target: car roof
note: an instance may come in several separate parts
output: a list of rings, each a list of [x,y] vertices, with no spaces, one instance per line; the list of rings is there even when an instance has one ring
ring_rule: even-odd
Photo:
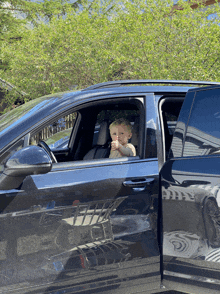
[[[145,93],[153,93],[157,94],[164,93],[185,93],[190,89],[192,89],[192,87],[182,86],[144,86],[140,86],[134,85],[136,86],[124,86],[120,87],[118,86],[112,87],[114,86],[108,87],[99,88],[95,89],[89,88],[83,90],[82,89],[81,94],[89,93],[87,94],[92,95],[96,92],[96,96],[98,95],[102,95],[123,94],[127,94],[132,93],[130,94],[140,93],[144,94]]]
[[[154,84],[161,85],[168,85],[168,84],[173,86],[176,85],[186,85],[191,87],[194,86],[203,86],[210,85],[208,86],[215,85],[220,85],[220,83],[218,82],[202,81],[182,80],[151,80],[144,79],[140,80],[119,80],[106,82],[93,85],[83,90],[91,90],[103,88],[118,87],[122,86],[135,85],[150,85]]]

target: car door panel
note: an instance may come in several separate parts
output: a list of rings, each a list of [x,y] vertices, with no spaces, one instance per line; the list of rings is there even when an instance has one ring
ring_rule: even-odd
[[[163,208],[163,249],[164,285],[172,289],[196,293],[219,293],[219,289],[220,281],[219,277],[220,271],[219,255],[220,249],[220,210],[219,177],[220,173],[219,168],[220,161],[219,152],[219,121],[218,110],[220,106],[219,90],[216,86],[214,89],[207,88],[197,89],[188,93],[185,99],[178,121],[171,148],[175,158],[168,161],[163,167],[161,171],[162,196]]]
[[[164,284],[170,287],[175,283],[177,288],[179,282],[185,290],[188,284],[195,287],[199,287],[201,293],[206,292],[208,288],[219,289],[219,278],[220,266],[218,262],[218,258],[220,245],[220,230],[219,221],[220,217],[219,208],[219,174],[218,167],[220,163],[220,157],[215,156],[211,158],[193,158],[181,160],[171,160],[164,168],[163,173],[163,189],[162,193],[163,209],[163,220],[164,236],[163,240],[164,266]],[[165,176],[172,173],[172,179]],[[205,287],[203,291],[201,287]]]
[[[114,292],[132,284],[132,288],[134,292],[140,287],[149,283],[153,287],[159,287],[160,281],[159,253],[157,239],[157,207],[158,177],[158,164],[156,160],[130,160],[122,159],[114,162],[109,159],[103,163],[97,162],[92,164],[76,162],[65,164],[57,164],[48,174],[28,176],[24,181],[20,191],[1,191],[3,199],[7,200],[1,216],[1,227],[5,228],[0,243],[0,260],[2,269],[7,267],[8,273],[2,270],[0,275],[1,283],[4,287],[17,289],[26,283],[31,287],[42,287],[51,293],[57,289],[69,288],[73,293],[84,289],[106,287]],[[126,185],[126,182],[135,184],[134,186]]]

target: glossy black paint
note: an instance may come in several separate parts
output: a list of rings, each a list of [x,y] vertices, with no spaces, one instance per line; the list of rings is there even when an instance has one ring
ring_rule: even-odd
[[[14,190],[2,197],[11,198],[11,202],[5,207],[1,225],[5,228],[5,234],[2,238],[7,240],[8,248],[7,252],[8,256],[6,260],[1,261],[3,269],[7,262],[7,268],[14,272],[10,279],[11,284],[25,282],[27,273],[33,285],[38,284],[37,280],[41,279],[41,284],[51,283],[55,285],[63,280],[65,285],[69,285],[71,275],[71,284],[74,285],[72,278],[83,279],[80,285],[84,285],[90,280],[98,277],[105,283],[106,279],[116,286],[115,275],[117,270],[117,279],[133,280],[133,286],[141,282],[145,284],[149,282],[148,277],[159,284],[159,260],[158,247],[154,230],[156,225],[156,213],[157,207],[153,207],[153,201],[150,191],[150,186],[141,184],[140,192],[135,191],[138,187],[133,188],[123,187],[122,183],[127,178],[138,180],[138,176],[142,179],[146,174],[143,164],[129,163],[125,161],[123,165],[120,163],[113,166],[95,166],[89,170],[85,168],[75,169],[64,171],[55,170],[45,175],[36,175],[26,178],[19,194],[15,195]],[[154,162],[145,162],[146,168],[150,165],[155,169],[154,181],[158,182],[157,169]],[[0,283],[7,285],[7,280],[2,279]],[[32,267],[29,262],[30,258],[35,267]],[[136,207],[132,201],[133,197],[136,202]],[[146,262],[150,257],[151,263]],[[31,188],[31,195],[27,192]],[[128,271],[128,267],[133,269]]]
[[[0,191],[1,222],[0,257],[0,284],[2,291],[8,291],[28,293],[63,293],[67,290],[72,293],[84,290],[100,291],[104,287],[107,292],[118,293],[128,288],[134,293],[139,289],[160,289],[160,259],[157,238],[157,231],[158,163],[156,159],[146,160],[121,158],[117,160],[73,161],[54,164],[50,172],[51,160],[42,148],[35,146],[29,146],[18,151],[8,159],[2,177],[11,166],[18,176],[17,180],[7,175],[7,186],[2,179],[2,187]],[[84,103],[127,95],[138,95],[143,89],[130,88],[124,89],[110,89],[72,93],[51,97],[41,98],[38,104],[23,117],[19,118],[9,127],[1,133],[1,154],[5,154],[10,146],[49,119],[56,117],[67,110],[82,107]],[[34,155],[40,151],[45,157],[44,161]],[[21,167],[23,175],[17,172]],[[42,168],[47,166],[47,174]],[[21,157],[22,153],[28,156]],[[41,169],[41,174],[36,171]]]
[[[73,93],[66,93],[40,98],[26,114],[22,116],[22,107],[18,117],[5,115],[4,119],[12,123],[0,131],[0,164],[7,159],[5,168],[0,174],[0,226],[1,230],[0,245],[0,291],[4,293],[80,293],[86,291],[90,293],[154,293],[161,290],[161,264],[158,238],[161,234],[158,218],[162,202],[158,199],[159,187],[159,169],[165,159],[165,146],[158,104],[161,96],[183,97],[190,87],[166,86],[127,86],[109,85],[103,84],[100,89],[87,89]],[[142,105],[140,122],[142,126],[139,157],[129,158],[72,161],[72,156],[66,156],[67,149],[54,153],[63,162],[53,163],[51,169],[51,160],[45,150],[36,146],[28,146],[18,151],[8,159],[12,147],[22,141],[23,146],[27,146],[31,133],[69,110],[74,111],[80,109],[82,118],[84,109],[94,101],[93,112],[100,102],[116,99],[118,104],[119,99],[125,99],[126,103],[140,98]],[[168,216],[171,212],[175,221],[175,210],[178,206],[171,204],[167,209],[166,230],[167,236],[178,228],[179,221],[174,229]],[[168,164],[167,170],[170,177],[162,179],[166,190],[178,184],[176,177],[171,171],[174,166]],[[189,223],[187,229],[183,226],[190,235],[198,233],[201,240],[205,240],[207,234],[205,225],[197,232],[196,224]],[[199,214],[206,197],[194,203],[189,202],[184,209]],[[183,189],[199,183],[197,178],[193,183],[187,177],[183,182]],[[215,243],[215,231],[209,236],[210,242]],[[207,205],[206,213],[210,214],[213,202]],[[207,183],[210,179],[203,179],[201,183]],[[77,134],[70,135],[77,140]],[[177,214],[181,217],[181,208]],[[170,269],[168,264],[166,270]]]
[[[218,110],[220,91],[219,87],[190,90],[184,101],[176,128],[170,154],[171,159],[166,162],[161,171],[163,226],[163,269],[164,285],[171,289],[195,293],[219,293],[220,281],[220,207],[220,168],[220,157],[217,151],[213,153],[212,149],[218,150],[218,129],[217,121],[210,126],[211,118],[213,122]],[[186,148],[189,141],[190,147]],[[213,136],[210,136],[210,132],[213,132]],[[213,148],[213,140],[215,140],[215,144]],[[186,156],[186,154],[192,154],[192,156]]]
[[[43,174],[47,173],[51,170],[52,166],[52,161],[46,152],[41,148],[37,146],[29,146],[18,151],[8,159],[6,163],[3,171],[0,177],[0,190],[6,190],[17,189],[22,183],[26,176],[34,174]]]
[[[219,173],[220,156],[215,156],[210,158],[187,158],[183,160],[171,160],[163,166],[162,175],[163,226],[163,247],[164,269],[164,283],[170,287],[170,283],[180,281],[183,283],[201,287],[200,291],[208,291],[201,288],[205,286],[208,288],[218,290],[220,282],[219,278],[220,266],[218,262],[218,256],[220,248],[220,233],[219,192]],[[198,285],[198,281],[204,282],[202,284]]]

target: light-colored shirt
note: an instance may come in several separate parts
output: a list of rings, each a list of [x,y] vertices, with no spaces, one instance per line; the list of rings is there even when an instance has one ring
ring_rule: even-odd
[[[124,155],[118,150],[113,151],[111,150],[109,158],[116,158],[123,157],[132,156],[136,156],[136,151],[134,146],[130,143],[129,142],[126,146],[122,146],[127,149],[129,155]]]

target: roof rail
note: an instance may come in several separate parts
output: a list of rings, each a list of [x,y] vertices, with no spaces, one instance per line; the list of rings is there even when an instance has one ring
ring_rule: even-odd
[[[94,85],[91,86],[84,89],[83,90],[83,91],[99,89],[105,88],[116,87],[124,86],[128,85],[143,84],[170,84],[189,85],[196,85],[200,86],[211,85],[220,85],[220,83],[218,82],[199,81],[179,80],[120,80],[116,81],[113,81],[101,83]]]

